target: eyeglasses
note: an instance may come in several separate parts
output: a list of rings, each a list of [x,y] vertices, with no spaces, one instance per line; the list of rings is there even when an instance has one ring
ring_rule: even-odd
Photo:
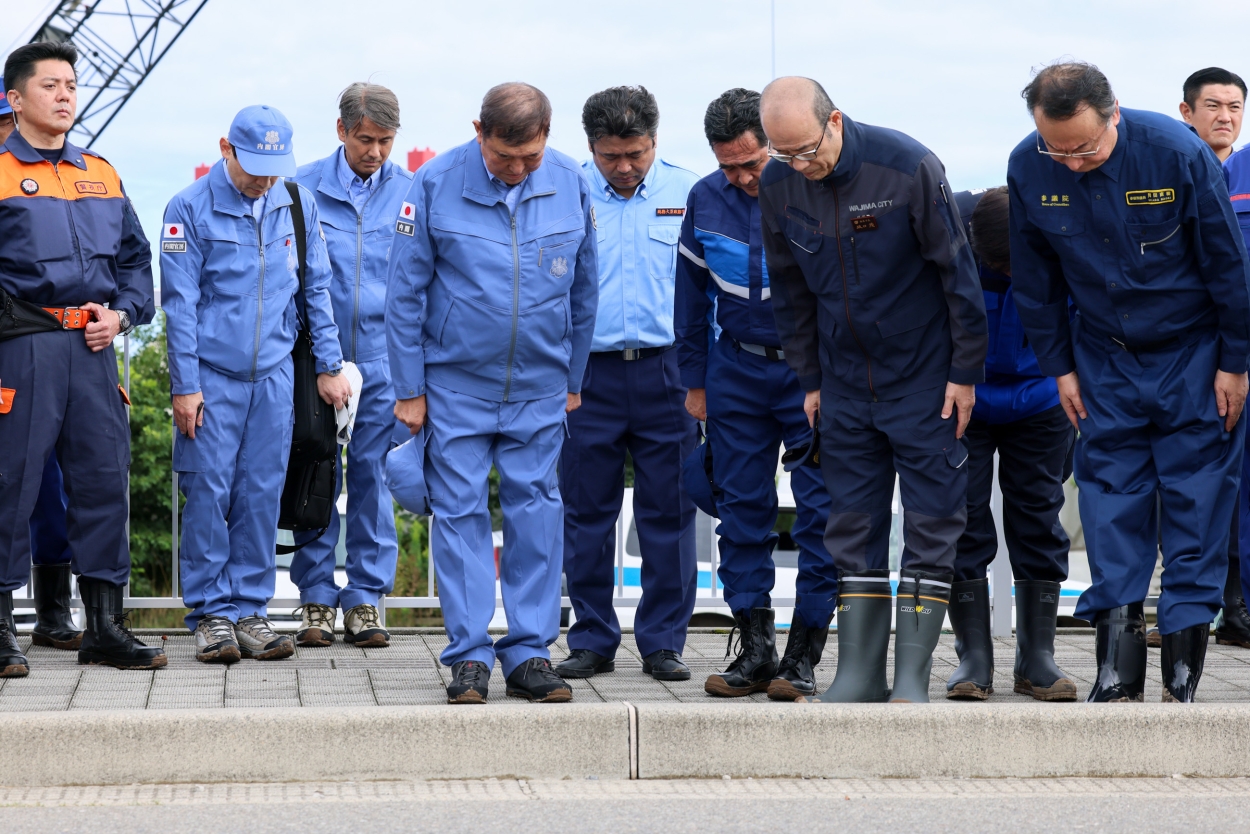
[[[1042,148],[1042,140],[1039,132],[1035,130],[1035,137],[1038,153],[1056,159],[1067,159],[1071,158],[1076,159],[1093,157],[1099,153],[1101,146],[1101,138],[1105,135],[1111,124],[1109,120],[1097,138],[1099,143],[1094,150],[1090,151],[1068,153],[1066,152],[1053,152]]]
[[[815,160],[825,137],[828,133],[827,124],[825,130],[816,145],[811,151],[807,151],[794,154],[784,154],[775,152],[772,148],[770,141],[767,146],[767,152],[769,157],[784,163],[790,164],[797,160],[807,162]]]

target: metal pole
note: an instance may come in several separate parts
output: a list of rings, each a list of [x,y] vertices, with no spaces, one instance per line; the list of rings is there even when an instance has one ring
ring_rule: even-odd
[[[180,547],[179,530],[179,494],[178,475],[177,471],[172,471],[171,512],[171,530],[172,534],[171,545],[171,597],[176,598],[180,596],[179,566],[179,551]]]
[[[130,335],[126,333],[123,337],[123,385],[127,399],[129,399],[131,386],[130,381]],[[129,466],[126,472],[126,513],[125,532],[129,553],[131,504],[129,488],[130,484]],[[125,406],[128,428],[130,424],[131,408],[129,404]],[[125,592],[126,597],[130,597],[130,582],[128,574]]]
[[[429,516],[426,522],[427,528],[427,543],[428,547],[427,570],[427,597],[436,597],[435,586],[434,552],[433,543],[433,517]]]
[[[616,524],[616,543],[617,585],[617,597],[624,597],[624,558],[626,529],[624,521],[624,507],[618,516]]]
[[[994,479],[991,497],[991,511],[994,518],[998,545],[997,554],[990,567],[991,589],[991,635],[995,637],[1010,637],[1012,633],[1013,611],[1012,584],[1012,573],[1003,530],[1003,497],[997,475],[1000,461],[996,453],[993,461]]]
[[[717,596],[717,576],[719,563],[718,538],[716,531],[717,521],[714,517],[709,517],[709,557],[710,579],[710,596],[714,598]]]
[[[770,32],[771,54],[771,78],[776,80],[776,37],[775,14],[775,0],[770,0]]]

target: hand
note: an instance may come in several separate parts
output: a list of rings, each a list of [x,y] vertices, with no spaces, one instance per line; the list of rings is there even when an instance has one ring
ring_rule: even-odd
[[[1225,418],[1225,430],[1231,432],[1242,413],[1247,396],[1247,392],[1250,382],[1246,373],[1234,374],[1216,370],[1214,385],[1218,412],[1220,416]]]
[[[395,417],[403,424],[409,428],[410,432],[414,435],[418,434],[425,422],[427,414],[426,396],[422,395],[415,398],[405,399],[397,401],[393,412]]]
[[[941,416],[943,420],[949,419],[953,413],[953,409],[957,411],[957,418],[956,439],[962,438],[970,420],[975,400],[975,386],[958,384],[948,381],[946,388],[944,404]]]
[[[1087,418],[1088,414],[1083,404],[1080,393],[1079,380],[1076,372],[1072,372],[1056,378],[1060,402],[1074,428],[1080,431],[1078,417],[1083,420]]]
[[[94,320],[87,324],[84,333],[87,346],[94,352],[98,352],[111,345],[115,337],[119,334],[121,329],[120,318],[117,313],[95,302],[90,302],[81,305],[81,309],[88,311]]]
[[[688,391],[685,401],[685,407],[688,413],[695,419],[701,421],[706,421],[707,417],[706,408],[706,388],[690,388]]]
[[[580,393],[576,394],[571,393],[567,394],[566,414],[580,408],[582,402]]]
[[[803,409],[808,419],[809,426],[815,429],[815,423],[819,415],[821,395],[819,390],[806,392]]]
[[[328,373],[320,373],[317,377],[317,383],[318,393],[322,400],[338,409],[345,407],[352,393],[350,382],[342,375],[333,376]]]
[[[173,413],[175,424],[179,432],[191,440],[195,440],[195,429],[204,424],[203,407],[204,399],[201,391],[193,394],[179,395],[174,395],[172,399]]]

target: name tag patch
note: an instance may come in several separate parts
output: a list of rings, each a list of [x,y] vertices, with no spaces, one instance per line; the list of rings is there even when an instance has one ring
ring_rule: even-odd
[[[162,252],[169,253],[185,253],[187,245],[185,241],[171,241],[167,240],[162,242]]]
[[[1048,206],[1055,207],[1070,207],[1070,202],[1069,195],[1043,194],[1041,197],[1041,204],[1044,208]]]
[[[88,194],[104,195],[107,194],[107,188],[104,183],[83,181],[75,182],[75,188],[79,193]]]
[[[1126,201],[1129,206],[1151,205],[1171,203],[1175,201],[1175,191],[1171,188],[1140,190],[1126,192]]]
[[[413,236],[415,232],[415,224],[399,220],[396,225],[396,232],[408,236]]]
[[[861,232],[879,229],[878,222],[874,215],[869,214],[851,218],[852,227],[854,231]]]
[[[677,208],[657,208],[655,212],[656,216],[673,216],[680,217],[684,215],[686,209],[682,206]]]

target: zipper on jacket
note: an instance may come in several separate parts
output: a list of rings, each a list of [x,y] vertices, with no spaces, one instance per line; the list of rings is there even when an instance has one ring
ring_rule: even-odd
[[[848,326],[853,337],[864,356],[867,369],[867,382],[873,401],[877,402],[877,396],[873,384],[871,359],[856,331],[852,321],[847,279],[847,269],[840,237],[840,204],[836,187],[831,187],[835,204],[835,226],[834,230],[838,248],[839,259],[842,270],[844,303]]]
[[[858,258],[856,240],[854,236],[850,237],[850,242],[852,253],[852,262],[855,272],[855,282],[858,286],[862,286],[860,267],[858,262]]]
[[[252,365],[249,381],[255,381],[255,376],[261,337],[263,314],[263,296],[265,273],[265,255],[260,223],[253,215],[251,219],[256,229],[259,253],[259,259],[260,267],[258,287],[257,318]]]
[[[1161,244],[1169,240],[1179,232],[1181,227],[1179,224],[1172,232],[1162,239],[1154,241],[1142,242],[1140,245],[1141,253],[1144,257],[1145,253],[1146,247]]]
[[[516,217],[514,212],[511,216],[511,241],[514,270],[511,336],[506,372],[505,389],[503,395],[503,401],[509,401],[517,337],[519,310],[519,289],[520,269],[519,252],[517,238]]]
[[[362,236],[363,222],[363,214],[358,211],[356,237],[357,247],[354,305],[352,320],[351,355],[351,361],[356,363],[358,326],[359,318],[360,296],[363,240]]]
[[[87,275],[87,270],[84,262],[81,243],[79,239],[71,208],[71,201],[65,197],[66,192],[65,183],[61,177],[58,163],[47,161],[52,166],[62,193],[61,201],[65,208],[68,226],[71,232],[75,251],[79,264],[79,270],[84,279]]]

